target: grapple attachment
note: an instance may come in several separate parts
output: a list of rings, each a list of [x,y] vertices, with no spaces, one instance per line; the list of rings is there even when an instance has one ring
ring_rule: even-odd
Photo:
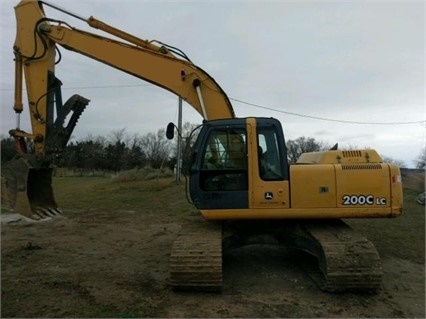
[[[32,165],[29,159],[22,157],[18,157],[1,166],[1,202],[2,206],[14,210],[14,212],[35,220],[58,216],[61,212],[58,208],[54,198],[52,186],[52,166],[44,167]]]

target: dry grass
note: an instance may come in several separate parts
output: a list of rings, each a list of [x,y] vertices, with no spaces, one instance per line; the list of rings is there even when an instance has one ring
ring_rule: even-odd
[[[177,211],[188,211],[191,207],[186,200],[183,185],[177,185],[173,176],[170,172],[164,172],[152,170],[141,170],[137,171],[128,171],[113,177],[66,177],[53,179],[53,188],[55,192],[55,197],[59,207],[63,209],[97,209],[110,212],[122,210],[132,210],[139,211],[145,209],[160,209],[173,203]]]
[[[168,169],[159,169],[146,168],[142,169],[134,169],[121,172],[114,176],[113,177],[113,181],[120,182],[125,182],[146,180],[150,180],[164,178],[168,178],[173,177],[173,173]]]

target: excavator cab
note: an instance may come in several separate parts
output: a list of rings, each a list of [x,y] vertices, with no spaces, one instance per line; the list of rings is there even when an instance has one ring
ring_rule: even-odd
[[[195,148],[190,171],[190,190],[193,203],[198,209],[248,209],[251,203],[260,203],[263,197],[268,197],[280,188],[288,187],[288,165],[284,138],[280,122],[272,118],[237,118],[211,121],[205,122],[199,134]],[[276,198],[268,201],[268,208],[278,205],[283,208],[282,201],[277,203]]]

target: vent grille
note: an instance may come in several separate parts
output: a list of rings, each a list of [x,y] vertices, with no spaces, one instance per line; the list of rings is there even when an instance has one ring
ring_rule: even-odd
[[[343,158],[344,157],[362,157],[362,152],[360,151],[354,150],[356,151],[342,151]]]
[[[378,163],[367,163],[363,164],[342,164],[342,169],[345,170],[361,170],[382,169],[382,165]]]

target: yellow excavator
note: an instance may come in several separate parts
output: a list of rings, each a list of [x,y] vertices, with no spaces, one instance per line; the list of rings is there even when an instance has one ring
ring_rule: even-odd
[[[64,104],[61,93],[61,82],[55,75],[55,69],[61,59],[59,46],[103,63],[170,91],[183,99],[203,117],[189,165],[189,198],[203,217],[183,227],[172,247],[170,258],[170,284],[174,289],[220,290],[223,284],[222,267],[222,249],[264,241],[266,234],[270,243],[284,244],[299,260],[322,290],[333,292],[350,290],[373,291],[380,288],[382,275],[380,258],[373,244],[340,220],[346,218],[384,218],[400,216],[403,200],[400,169],[396,166],[384,162],[375,150],[333,150],[303,154],[294,165],[288,164],[284,134],[280,123],[277,119],[256,117],[236,118],[228,96],[210,75],[192,62],[181,50],[158,41],[143,40],[94,18],[85,18],[44,1],[23,0],[15,7],[17,31],[14,47],[15,61],[15,109],[18,124],[9,133],[16,141],[18,156],[2,167],[2,199],[7,199],[17,213],[35,219],[53,216],[61,213],[54,198],[52,186],[52,157],[63,151],[79,118],[90,101],[78,94],[71,96]],[[69,23],[48,17],[44,14],[44,5],[86,22],[89,26],[114,36],[107,37],[74,28]],[[25,78],[32,132],[20,130],[20,115],[23,110],[23,73]]]

